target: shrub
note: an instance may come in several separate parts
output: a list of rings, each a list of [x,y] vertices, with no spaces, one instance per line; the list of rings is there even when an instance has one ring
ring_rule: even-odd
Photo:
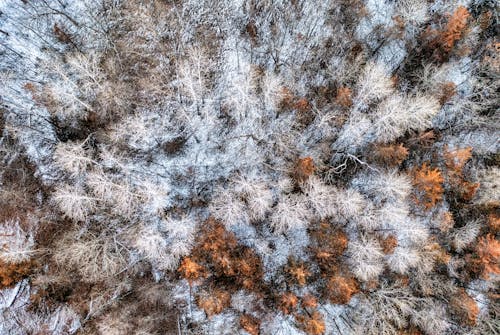
[[[337,191],[334,187],[328,186],[322,182],[319,178],[312,176],[305,182],[302,186],[303,191],[306,196],[307,200],[311,207],[320,219],[325,219],[329,217],[333,217],[337,214],[337,210],[334,205],[335,201],[335,195]]]
[[[6,263],[11,263],[15,264],[29,261],[31,257],[35,252],[33,249],[35,243],[34,234],[31,230],[25,231],[22,227],[23,223],[18,219],[9,219],[0,224],[0,260]],[[3,210],[5,210],[4,206]]]
[[[354,99],[354,106],[358,108],[366,108],[368,104],[374,101],[380,100],[390,95],[393,91],[393,83],[388,75],[386,70],[381,64],[369,63],[365,67],[362,75],[357,85],[356,91],[356,95]]]
[[[278,234],[292,230],[305,228],[308,225],[310,216],[309,210],[306,205],[305,199],[301,196],[293,194],[295,195],[286,196],[280,200],[280,201],[275,207],[270,219],[270,225],[274,232]]]
[[[125,252],[116,237],[106,236],[105,234],[99,235],[88,233],[79,236],[78,231],[70,231],[57,241],[53,255],[54,260],[61,268],[74,271],[79,274],[84,282],[90,283],[103,280],[108,280],[126,267],[127,263]]]
[[[71,177],[76,177],[84,173],[85,173],[87,167],[92,164],[92,160],[89,156],[85,148],[86,140],[80,143],[76,142],[69,142],[71,141],[65,143],[59,142],[54,153],[54,158],[57,166],[61,167],[64,170],[69,173]]]

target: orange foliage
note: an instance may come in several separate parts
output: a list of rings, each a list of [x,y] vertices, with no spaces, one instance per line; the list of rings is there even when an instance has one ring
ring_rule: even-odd
[[[346,87],[342,87],[337,90],[336,103],[344,107],[348,107],[352,106],[352,92],[350,88]]]
[[[278,308],[285,314],[289,314],[293,312],[293,310],[297,307],[298,301],[298,300],[297,296],[290,292],[286,293],[285,293],[280,296]]]
[[[500,232],[500,216],[496,214],[490,214],[488,217],[488,226],[492,233],[496,233]]]
[[[282,87],[280,91],[280,104],[279,104],[281,108],[287,108],[285,109],[291,108],[293,107],[294,95],[289,88],[285,87]]]
[[[301,286],[305,285],[308,277],[311,275],[310,271],[309,271],[304,263],[297,264],[295,260],[290,260],[289,265],[287,268],[288,273],[294,280],[296,282]]]
[[[450,151],[449,152],[448,147],[444,147],[444,153],[445,163],[448,169],[460,174],[465,164],[472,156],[472,147],[467,147],[462,149],[458,149]]]
[[[262,277],[262,265],[260,259],[251,248],[238,244],[236,237],[233,233],[227,231],[221,223],[210,217],[205,223],[193,249],[192,256],[194,260],[212,271],[212,275],[216,278],[230,277],[233,283],[247,289],[252,290]]]
[[[441,33],[439,37],[439,41],[441,46],[445,52],[450,52],[453,48],[456,42],[461,38],[464,31],[467,25],[467,21],[470,15],[470,14],[464,6],[459,6],[449,19],[447,24],[445,28]]]
[[[433,257],[435,261],[441,263],[446,264],[450,261],[451,257],[447,252],[439,243],[434,242],[427,245],[423,248],[424,251],[430,253]]]
[[[391,254],[393,253],[395,248],[397,247],[398,243],[397,238],[393,235],[391,235],[384,239],[381,239],[381,245],[384,253],[387,254]]]
[[[199,296],[196,302],[198,306],[204,310],[208,317],[210,317],[216,314],[219,314],[226,308],[230,305],[231,296],[228,292],[216,289],[212,292],[205,292],[203,295]]]
[[[309,102],[306,98],[302,98],[295,102],[294,107],[296,110],[302,113],[306,113],[310,111],[311,107]]]
[[[311,315],[297,315],[296,318],[299,323],[300,323],[301,327],[307,334],[312,335],[322,335],[325,331],[325,325],[322,314],[315,310]]]
[[[240,318],[240,326],[247,332],[252,335],[259,335],[260,333],[260,327],[261,321],[255,317],[251,315],[247,314],[243,314]]]
[[[441,232],[446,232],[450,230],[454,225],[455,223],[453,217],[453,216],[449,211],[442,213],[440,220],[440,228]]]
[[[441,90],[441,95],[439,99],[442,105],[449,101],[456,93],[456,85],[452,82],[446,82],[441,86],[442,92]]]
[[[473,199],[480,185],[480,183],[472,183],[467,181],[463,181],[461,186],[462,186],[460,194],[461,198],[466,201],[469,201]]]
[[[313,159],[310,157],[304,157],[306,158],[301,158],[297,161],[294,172],[293,176],[296,181],[299,182],[303,182],[307,180],[310,176],[314,174],[316,168]]]
[[[483,13],[482,13],[479,18],[479,25],[482,30],[486,30],[491,24],[493,22],[492,17],[493,19],[493,14],[491,11],[487,11]]]
[[[463,175],[463,168],[466,163],[472,156],[472,147],[468,147],[449,151],[446,145],[444,149],[444,154],[445,163],[448,169],[447,174],[449,183],[455,188],[462,199],[469,202],[474,196],[479,187],[479,183],[472,183],[466,180]]]
[[[206,276],[206,272],[203,266],[200,265],[194,261],[189,257],[185,257],[182,261],[180,267],[179,265],[178,271],[181,275],[182,277],[186,279],[192,284],[192,282],[197,280]]]
[[[476,252],[479,258],[482,269],[482,278],[488,279],[490,274],[500,274],[499,260],[500,256],[500,243],[493,235],[489,234],[485,237],[481,237],[476,247]]]
[[[420,198],[417,198],[417,203],[423,205],[427,210],[433,207],[441,200],[444,191],[442,185],[444,180],[441,173],[438,169],[431,169],[428,165],[428,163],[424,163],[420,168],[415,168],[413,171],[413,184],[420,194]]]
[[[1,260],[0,261],[0,289],[7,288],[13,286],[18,282],[29,275],[32,269],[33,265],[32,261],[27,261],[20,263],[14,264],[16,263],[7,263]]]
[[[337,258],[343,254],[347,247],[348,241],[347,235],[342,231],[334,227],[327,222],[322,222],[318,228],[312,232],[312,236],[317,245],[313,250],[315,259],[323,272],[326,273],[330,273],[335,269],[333,265],[337,262]]]
[[[420,146],[426,148],[428,148],[432,146],[432,145],[435,141],[437,137],[433,130],[422,132],[421,132],[414,137],[409,140],[409,144],[413,146]]]
[[[67,44],[73,44],[73,41],[71,35],[65,31],[65,28],[60,26],[56,24],[54,24],[53,28],[53,32],[56,38],[61,42]]]
[[[330,301],[335,304],[346,304],[350,302],[351,297],[359,291],[359,286],[357,282],[354,278],[335,275],[329,279],[327,286],[327,295]]]
[[[384,165],[392,166],[396,166],[401,164],[408,156],[408,149],[403,146],[403,144],[391,144],[389,145],[379,145],[374,147],[371,153],[374,161]]]
[[[301,304],[304,308],[316,308],[318,304],[317,299],[313,296],[310,294],[306,294],[306,295],[302,297]]]
[[[453,296],[450,302],[451,308],[459,320],[464,325],[475,326],[479,312],[479,308],[476,302],[467,294],[463,288],[458,293]]]

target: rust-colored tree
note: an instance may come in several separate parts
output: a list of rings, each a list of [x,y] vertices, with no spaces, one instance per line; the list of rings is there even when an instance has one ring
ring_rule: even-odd
[[[309,309],[313,309],[317,307],[318,306],[318,302],[316,298],[313,295],[309,294],[305,294],[301,299],[301,304],[303,308]]]
[[[306,157],[304,158],[300,158],[297,162],[294,169],[293,174],[293,176],[294,180],[300,183],[304,182],[312,175],[313,175],[316,169],[313,159],[310,157]]]
[[[203,278],[207,275],[206,269],[195,261],[190,257],[185,257],[182,261],[178,269],[178,271],[184,279],[187,279],[191,286],[194,281]]]
[[[389,236],[385,238],[381,238],[380,241],[381,246],[384,253],[385,254],[392,254],[397,246],[398,245],[398,241],[395,235],[390,235]]]
[[[463,6],[459,6],[455,11],[449,18],[446,26],[443,30],[438,37],[439,43],[445,52],[450,52],[453,48],[458,40],[460,40],[467,26],[467,22],[470,15],[467,9]]]
[[[479,183],[473,183],[468,181],[463,174],[463,169],[468,160],[472,157],[472,147],[469,147],[452,150],[445,146],[443,155],[445,160],[447,180],[449,184],[459,198],[465,201],[471,201],[480,185]]]
[[[261,260],[251,248],[239,244],[234,234],[226,230],[223,224],[213,218],[209,218],[205,223],[196,242],[190,257],[186,257],[178,270],[187,280],[195,280],[205,276],[208,272],[214,281],[219,281],[228,282],[237,287],[234,288],[244,288],[250,290],[257,289],[257,284],[261,282],[263,272]]]
[[[260,333],[260,327],[261,321],[255,317],[249,314],[244,314],[242,315],[241,315],[239,320],[241,328],[242,328],[248,333],[251,335],[259,335]]]
[[[479,262],[481,267],[481,276],[487,280],[491,274],[500,274],[500,268],[499,264],[500,258],[500,242],[491,234],[489,234],[480,238],[475,250],[479,258]]]
[[[301,98],[294,103],[294,108],[301,113],[307,113],[311,110],[311,106],[309,102],[306,98]]]
[[[337,89],[337,94],[335,99],[336,103],[343,107],[348,107],[352,106],[352,91],[350,88],[346,87],[341,87]]]
[[[324,333],[326,329],[324,320],[322,315],[319,311],[315,311],[310,314],[306,314],[296,315],[296,318],[304,332],[310,335],[320,335]]]
[[[445,61],[453,50],[458,42],[465,34],[467,27],[470,14],[464,6],[459,6],[448,18],[446,25],[440,30],[433,29],[429,27],[422,35],[423,39],[428,41],[427,47],[426,49],[432,54],[434,59],[441,62]]]
[[[443,185],[444,179],[438,169],[431,169],[427,163],[424,163],[420,168],[416,168],[412,170],[413,184],[417,192],[416,200],[417,204],[422,205],[428,210],[436,205],[442,198],[444,192]]]
[[[27,261],[19,263],[7,263],[1,260],[0,261],[0,289],[11,287],[21,280],[26,277],[31,273],[33,266],[33,261]]]
[[[198,296],[196,302],[199,307],[204,310],[204,311],[209,318],[214,315],[219,314],[230,305],[231,297],[230,293],[226,291],[219,289],[214,289],[202,293]]]
[[[456,93],[456,85],[452,82],[447,82],[441,85],[441,94],[439,98],[439,100],[442,105],[449,101]]]
[[[314,241],[314,245],[312,248],[314,258],[318,264],[323,275],[327,276],[333,274],[337,269],[337,265],[339,258],[344,252],[347,249],[348,241],[347,235],[341,230],[335,227],[326,221],[320,223],[318,228],[312,231],[312,236]]]
[[[354,278],[340,275],[334,275],[328,279],[326,291],[327,298],[334,304],[347,304],[351,299],[353,295],[359,292],[359,284]]]
[[[462,325],[475,326],[479,312],[479,308],[476,302],[467,294],[463,288],[459,290],[458,294],[454,294],[450,302],[450,306],[453,313]]]
[[[306,284],[307,280],[311,275],[311,273],[308,269],[305,263],[296,261],[295,259],[290,259],[286,271],[289,275],[293,281],[294,284],[299,284],[297,285],[303,286]]]
[[[280,295],[278,301],[278,309],[284,313],[285,314],[289,314],[295,311],[297,307],[299,301],[297,296],[291,292],[287,292]]]
[[[500,215],[496,214],[497,213],[493,213],[488,216],[488,226],[490,230],[493,234],[499,233],[500,231]]]
[[[370,160],[378,163],[385,166],[397,166],[401,164],[408,156],[408,149],[402,144],[390,144],[388,145],[378,145],[373,147],[373,150],[370,151],[371,154],[369,158]]]

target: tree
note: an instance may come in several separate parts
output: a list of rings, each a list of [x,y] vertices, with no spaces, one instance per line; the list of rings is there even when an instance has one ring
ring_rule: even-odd
[[[323,183],[319,178],[315,177],[310,177],[303,185],[302,187],[309,203],[311,207],[320,219],[324,219],[326,218],[335,216],[337,214],[337,210],[335,206],[335,195],[338,190],[333,187],[328,186]]]
[[[354,109],[365,109],[370,102],[380,100],[390,95],[393,91],[393,84],[382,64],[370,63],[365,66],[361,77],[357,84],[356,91],[356,95],[354,99]]]
[[[311,315],[301,315],[297,316],[298,321],[305,332],[310,335],[319,335],[324,334],[325,330],[326,330],[325,325],[322,314],[318,311],[314,311]]]
[[[427,210],[435,206],[437,202],[441,201],[444,191],[442,184],[444,182],[444,178],[442,177],[441,172],[437,169],[431,169],[428,164],[429,163],[425,163],[419,168],[415,168],[413,171],[413,184],[416,188],[419,193],[416,199],[417,204],[422,204]]]
[[[485,279],[489,278],[490,274],[500,274],[500,243],[493,235],[489,234],[485,237],[481,237],[476,247],[476,252],[479,258],[482,269],[482,275]]]
[[[349,257],[348,261],[351,267],[351,270],[358,279],[362,281],[368,281],[372,279],[377,279],[384,269],[383,260],[384,255],[379,244],[375,239],[371,239],[362,235],[358,241],[350,241],[347,251]]]
[[[86,169],[94,162],[89,156],[85,147],[87,141],[79,142],[81,143],[68,141],[69,142],[62,142],[58,143],[56,149],[54,153],[54,158],[57,166],[61,167],[64,170],[69,173],[72,178],[74,178],[86,172]]]
[[[454,48],[455,44],[462,36],[468,20],[470,14],[467,9],[463,6],[459,6],[453,13],[449,18],[446,26],[443,30],[438,37],[438,42],[446,53],[450,52]]]
[[[64,185],[55,190],[53,197],[54,200],[66,217],[70,218],[76,221],[85,221],[88,216],[96,207],[96,199],[88,195],[84,190],[82,186],[74,185],[76,186]]]
[[[272,214],[270,223],[271,227],[276,234],[279,234],[294,229],[301,229],[307,227],[310,216],[310,212],[306,205],[305,199],[303,197],[296,195],[291,196],[284,196],[276,206]]]

